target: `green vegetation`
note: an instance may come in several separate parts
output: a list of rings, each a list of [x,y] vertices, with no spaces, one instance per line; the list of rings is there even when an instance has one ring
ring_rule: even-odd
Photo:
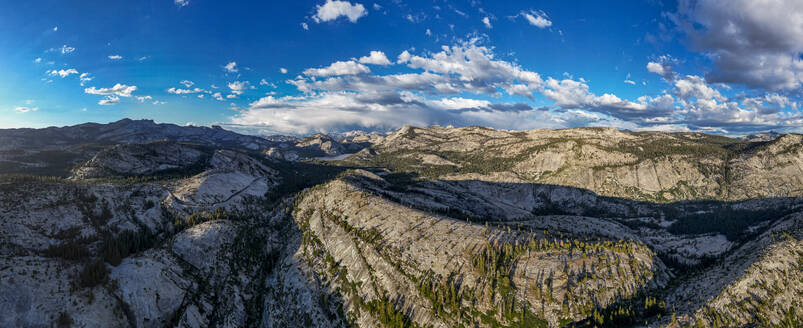
[[[93,287],[105,283],[108,279],[108,275],[109,273],[104,262],[100,258],[84,266],[83,270],[80,272],[79,279],[80,286],[85,287]]]
[[[152,248],[156,242],[156,238],[152,232],[147,228],[143,228],[139,231],[124,230],[116,235],[109,233],[105,233],[102,239],[102,245],[100,249],[100,254],[103,259],[111,265],[116,266],[125,258],[133,254]]]
[[[72,261],[82,260],[89,257],[90,253],[87,247],[89,240],[81,238],[83,239],[72,240],[68,240],[62,243],[56,245],[52,245],[43,252],[44,257],[59,258]]]
[[[723,233],[730,241],[738,241],[753,235],[746,233],[747,228],[762,222],[773,221],[794,212],[794,208],[788,207],[753,209],[740,209],[728,203],[701,202],[688,205],[675,207],[667,206],[665,212],[669,218],[678,220],[668,228],[669,233],[678,234]]]
[[[366,302],[360,302],[360,307],[364,310],[366,310],[376,317],[383,326],[389,328],[409,328],[420,327],[411,320],[409,316],[398,310],[388,296],[383,296],[382,298]]]
[[[66,312],[60,312],[59,315],[56,320],[56,326],[60,328],[65,327],[70,327],[73,323],[73,321],[70,315]]]
[[[270,161],[262,156],[258,156],[264,164],[278,171],[281,182],[279,185],[269,191],[265,196],[265,204],[271,207],[279,203],[279,201],[304,189],[324,183],[333,179],[349,168],[346,167],[336,166],[318,162],[298,162],[294,163],[282,161]]]
[[[179,232],[199,224],[210,221],[221,220],[235,220],[239,218],[229,214],[224,208],[220,207],[211,213],[195,212],[184,218],[175,218],[173,222],[174,232]]]
[[[659,318],[666,314],[666,302],[651,296],[643,296],[639,295],[625,300],[622,300],[603,309],[594,309],[592,315],[584,320],[569,325],[573,327],[596,327],[600,328],[607,327],[617,327],[641,325],[650,318],[656,317]]]

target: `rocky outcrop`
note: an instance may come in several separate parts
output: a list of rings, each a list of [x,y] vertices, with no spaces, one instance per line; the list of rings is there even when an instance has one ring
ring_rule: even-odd
[[[316,273],[348,293],[344,295],[349,312],[358,313],[356,319],[361,326],[374,326],[376,313],[372,313],[372,306],[352,301],[356,297],[367,303],[389,304],[417,324],[449,327],[460,324],[471,325],[490,320],[504,323],[508,314],[518,316],[533,316],[530,320],[544,320],[554,327],[562,320],[576,321],[583,318],[582,313],[613,302],[617,298],[635,294],[642,290],[662,286],[668,280],[663,265],[647,247],[631,241],[589,239],[573,233],[563,235],[566,239],[553,237],[526,227],[526,222],[519,222],[514,231],[504,225],[494,227],[427,213],[376,196],[366,185],[383,182],[381,178],[368,172],[358,172],[348,178],[315,188],[303,194],[297,202],[294,217],[306,237],[296,255],[299,261],[306,259]],[[437,297],[444,287],[458,293],[452,304]],[[488,257],[510,256],[501,262],[486,262]],[[499,315],[484,316],[479,314],[498,310]],[[603,263],[618,263],[613,267],[602,268]],[[581,242],[584,246],[570,250]]]
[[[192,146],[171,142],[153,142],[144,144],[121,144],[102,151],[95,155],[92,159],[73,170],[72,179],[87,179],[113,177],[146,176],[171,171],[175,172],[186,171],[191,168],[204,166],[208,156],[204,151]]]
[[[172,186],[170,196],[165,202],[174,208],[184,210],[192,209],[196,210],[212,208],[221,206],[225,207],[238,204],[245,199],[262,197],[278,183],[278,172],[266,166],[257,160],[245,154],[229,150],[217,150],[210,160],[208,169],[192,177],[179,181]]]
[[[803,304],[799,303],[803,295],[803,271],[800,266],[803,261],[803,215],[798,213],[785,218],[754,240],[743,245],[716,264],[706,270],[683,279],[680,284],[671,291],[667,300],[668,304],[675,304],[680,322],[687,325],[718,326],[745,326],[753,324],[764,326],[794,326],[795,319],[799,320],[803,312]]]
[[[495,173],[512,173],[521,180],[589,189],[601,195],[657,202],[667,202],[698,199],[739,200],[762,197],[792,197],[803,196],[803,190],[799,187],[803,178],[801,135],[792,134],[782,136],[766,144],[697,133],[626,132],[608,128],[584,128],[561,130],[504,131],[478,127],[454,128],[435,127],[421,128],[407,126],[373,144],[374,156],[360,155],[347,159],[349,164],[383,166],[402,171],[414,171],[429,177],[442,177],[465,174],[481,174],[485,180],[493,181]]]

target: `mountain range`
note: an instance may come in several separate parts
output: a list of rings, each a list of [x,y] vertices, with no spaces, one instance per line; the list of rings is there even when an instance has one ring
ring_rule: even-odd
[[[477,127],[405,127],[388,134],[354,132],[335,136],[320,134],[304,137],[242,135],[219,127],[180,126],[128,119],[106,124],[90,123],[61,128],[0,130],[0,327],[74,326],[79,327],[611,327],[627,326],[668,327],[801,327],[803,317],[803,135],[769,133],[738,138],[696,133],[633,132],[607,128],[513,131]]]

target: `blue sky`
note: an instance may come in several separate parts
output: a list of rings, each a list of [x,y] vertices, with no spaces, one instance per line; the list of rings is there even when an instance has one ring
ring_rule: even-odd
[[[389,130],[404,125],[482,125],[507,129],[558,128],[582,126],[612,126],[633,130],[700,131],[736,135],[767,130],[802,132],[803,121],[798,105],[803,77],[803,5],[798,1],[776,1],[769,5],[750,0],[720,1],[481,1],[259,1],[153,0],[149,1],[4,1],[0,7],[0,128],[60,126],[88,122],[108,122],[127,117],[182,124],[220,124],[240,132],[262,134],[300,134],[354,130]]]

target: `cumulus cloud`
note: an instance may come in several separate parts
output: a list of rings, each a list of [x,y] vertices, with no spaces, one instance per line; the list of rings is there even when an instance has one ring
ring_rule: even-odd
[[[247,81],[233,81],[235,82],[228,83],[228,87],[231,91],[232,94],[236,95],[240,95],[244,93],[244,90],[248,88],[249,82]]]
[[[296,96],[278,97],[272,94],[251,103],[231,118],[236,124],[257,126],[260,130],[287,133],[335,132],[356,129],[394,129],[404,124],[419,125],[441,124],[486,126],[518,129],[604,125],[636,130],[655,128],[666,131],[700,130],[709,131],[732,131],[741,127],[756,129],[769,126],[786,126],[803,123],[799,114],[790,113],[789,108],[797,110],[797,102],[780,93],[763,96],[728,96],[720,90],[726,86],[710,84],[701,76],[677,74],[672,67],[675,61],[667,56],[654,59],[647,69],[665,77],[669,88],[657,94],[625,99],[611,92],[593,92],[588,81],[567,74],[565,78],[544,77],[511,61],[499,59],[479,38],[440,48],[438,52],[414,53],[413,49],[402,52],[396,60],[399,70],[385,74],[373,73],[358,60],[337,61],[327,67],[306,69],[304,74],[285,81],[301,92]],[[536,95],[541,95],[553,104],[546,108],[531,107]]]
[[[114,60],[119,60],[123,58],[122,56],[118,55],[112,55],[108,56],[109,59]]]
[[[234,73],[238,72],[237,63],[233,61],[232,61],[223,66],[224,70],[230,73]]]
[[[276,98],[272,96],[264,97],[250,104],[249,108],[232,119],[235,124],[256,125],[275,132],[290,134],[305,134],[315,132],[326,132],[368,128],[384,130],[397,128],[404,124],[417,125],[442,124],[476,124],[485,120],[474,118],[477,112],[501,113],[486,101],[457,98],[430,100],[408,93],[379,93],[328,92],[308,97],[286,97]],[[543,112],[525,105],[526,110],[540,114]]]
[[[288,70],[285,68],[283,67],[278,70],[283,74],[287,74]]]
[[[179,7],[184,7],[190,4],[190,0],[174,0],[174,4],[178,6]]]
[[[369,56],[364,56],[359,59],[359,63],[366,64],[381,65],[386,66],[392,64],[386,56],[384,52],[380,51],[370,51]]]
[[[148,95],[149,96],[139,96],[135,97],[139,102],[143,102],[152,100],[152,97]]]
[[[316,6],[316,12],[312,17],[315,22],[318,23],[336,20],[341,17],[347,18],[350,22],[355,23],[360,18],[368,14],[365,8],[362,4],[358,3],[353,4],[349,1],[327,0],[325,4]]]
[[[167,88],[167,92],[173,94],[181,95],[186,94],[200,93],[206,91],[200,88],[188,89],[184,89],[172,87],[168,89]]]
[[[323,77],[341,75],[354,75],[359,74],[368,73],[371,71],[367,66],[353,61],[337,61],[324,68],[311,68],[304,71],[304,75]]]
[[[677,60],[667,55],[656,58],[655,61],[649,61],[646,67],[649,72],[661,75],[664,80],[670,83],[676,79],[676,74],[674,70],[673,65],[677,64]]]
[[[183,80],[180,82],[179,83],[183,85],[187,88],[189,88],[193,86],[194,84],[194,82],[187,80]]]
[[[131,86],[123,84],[117,83],[113,87],[109,88],[98,88],[92,87],[84,89],[85,93],[90,94],[110,96],[114,95],[124,97],[130,97],[133,92],[137,90],[137,86]]]
[[[531,11],[524,11],[520,12],[520,15],[525,18],[528,23],[532,25],[540,28],[544,28],[552,26],[552,21],[550,21],[547,15],[542,11],[529,10]]]
[[[489,29],[492,28],[489,17],[488,18],[487,16],[482,19],[483,24]]]
[[[19,106],[14,109],[14,110],[18,112],[23,113],[35,111],[39,110],[38,109],[38,107],[33,107]]]
[[[79,74],[79,73],[76,69],[72,68],[68,69],[52,70],[48,71],[48,74],[52,76],[58,76],[62,78],[64,78],[72,74]]]
[[[803,50],[803,2],[796,0],[761,1],[747,0],[720,1],[712,0],[691,1],[685,0],[680,2],[677,13],[671,16],[688,37],[692,48],[705,54],[712,59],[716,69],[705,76],[709,82],[736,83],[743,84],[749,87],[770,90],[787,90],[800,89],[803,81],[803,60],[800,56]]]
[[[98,104],[101,105],[114,105],[119,103],[120,102],[120,98],[116,96],[107,96],[106,98],[99,101]]]

